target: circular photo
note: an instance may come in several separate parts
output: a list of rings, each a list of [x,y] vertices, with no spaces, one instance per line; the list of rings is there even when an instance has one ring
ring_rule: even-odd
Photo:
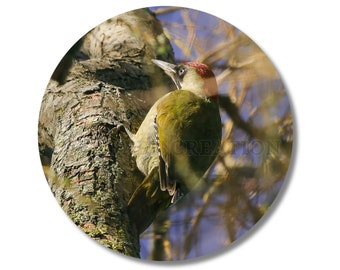
[[[287,90],[275,66],[262,50],[244,33],[231,24],[209,14],[193,9],[171,6],[159,6],[133,10],[107,20],[79,38],[62,59],[51,76],[42,100],[38,128],[39,152],[47,183],[60,206],[80,229],[103,246],[131,257],[157,261],[173,261],[193,259],[225,250],[230,244],[245,236],[268,212],[283,186],[289,169],[293,146],[293,118]]]

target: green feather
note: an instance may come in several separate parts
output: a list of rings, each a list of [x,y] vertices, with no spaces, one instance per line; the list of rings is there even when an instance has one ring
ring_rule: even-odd
[[[159,141],[161,156],[168,167],[168,174],[170,179],[178,182],[183,193],[185,194],[196,185],[198,181],[209,167],[216,156],[220,147],[221,137],[221,122],[218,105],[216,102],[209,99],[199,97],[190,91],[184,90],[176,90],[169,95],[157,107],[157,122]]]

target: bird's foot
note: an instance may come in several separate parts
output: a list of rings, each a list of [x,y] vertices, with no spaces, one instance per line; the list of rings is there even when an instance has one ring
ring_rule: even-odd
[[[117,135],[118,134],[123,131],[124,132],[128,135],[131,140],[133,141],[134,135],[131,131],[126,128],[123,124],[119,123],[116,127],[112,128],[109,132],[111,134]]]

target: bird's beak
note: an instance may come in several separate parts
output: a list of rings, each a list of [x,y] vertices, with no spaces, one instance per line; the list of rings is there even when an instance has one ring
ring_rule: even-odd
[[[181,89],[181,85],[180,80],[177,74],[176,69],[176,65],[171,63],[170,63],[155,59],[151,59],[151,61],[164,70],[167,75],[172,79],[175,84],[177,88],[177,89]]]

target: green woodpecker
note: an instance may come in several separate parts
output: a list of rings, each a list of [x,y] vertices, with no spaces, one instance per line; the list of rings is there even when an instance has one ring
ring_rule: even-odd
[[[128,201],[128,211],[130,218],[135,224],[139,233],[143,232],[152,222],[158,212],[167,208],[178,199],[192,190],[210,166],[219,151],[221,139],[221,122],[218,103],[218,90],[215,76],[207,65],[196,62],[189,62],[178,65],[172,64],[158,60],[151,60],[157,65],[172,79],[178,89],[167,94],[156,101],[149,111],[135,135],[126,130],[133,143],[132,154],[136,159],[137,168],[146,176]]]

